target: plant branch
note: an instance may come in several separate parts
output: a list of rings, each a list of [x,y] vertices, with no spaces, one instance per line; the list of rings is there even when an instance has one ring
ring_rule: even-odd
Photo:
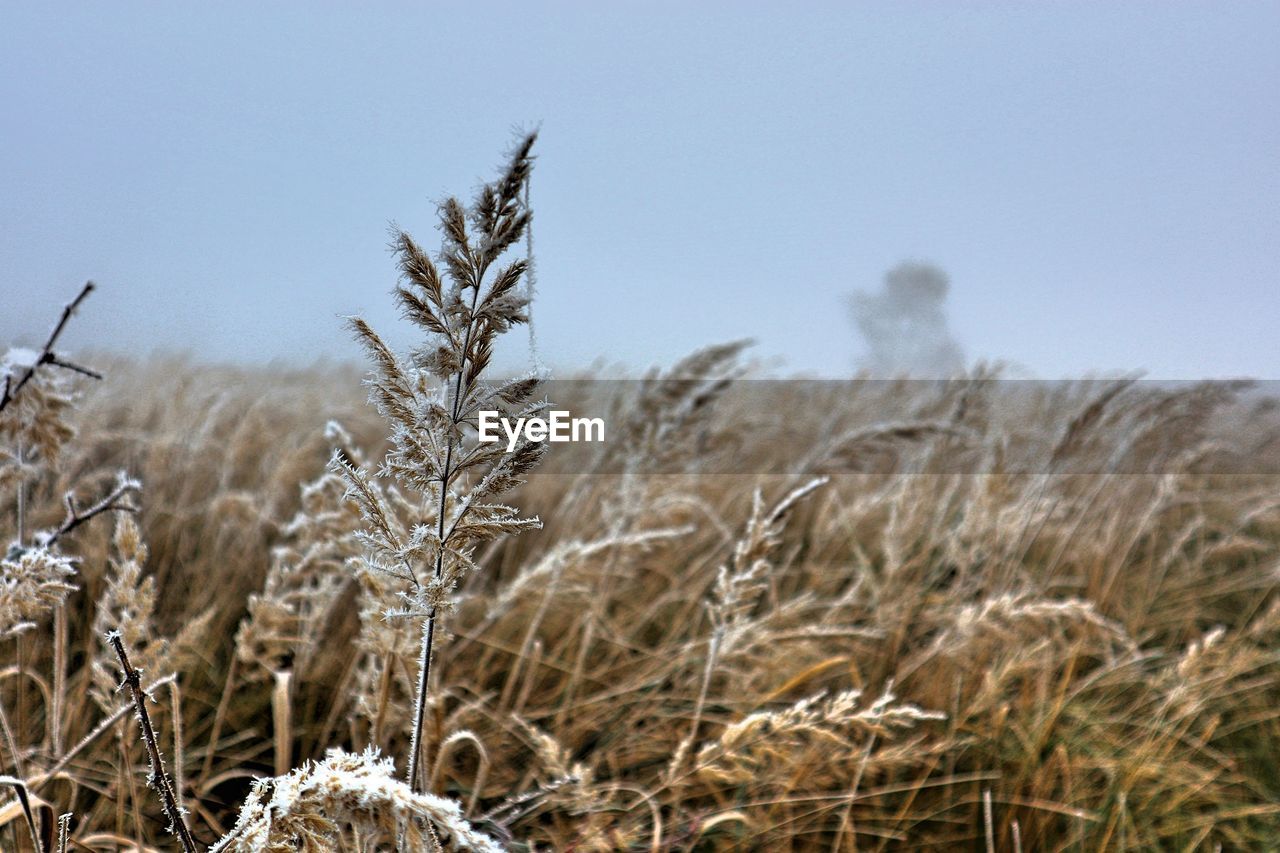
[[[62,359],[53,350],[72,315],[95,288],[92,281],[86,283],[73,301],[65,306],[59,319],[34,362],[27,366],[21,377],[14,383],[11,376],[6,376],[3,389],[0,389],[0,412],[11,403],[34,376],[40,367],[47,364],[70,370],[101,380],[101,374],[84,367],[73,364]]]
[[[130,690],[148,754],[151,767],[149,783],[160,795],[165,813],[170,821],[169,831],[177,837],[186,853],[196,853],[197,849],[193,838],[186,824],[175,794],[171,778],[166,772],[154,729],[146,705],[146,695],[142,689],[140,673],[130,663],[119,632],[111,631],[106,638],[118,657],[123,673],[122,687],[126,687]]]
[[[39,544],[47,548],[51,547],[62,537],[93,518],[103,513],[115,511],[137,513],[137,507],[124,501],[126,496],[137,493],[140,488],[139,483],[124,476],[120,476],[114,489],[97,502],[85,509],[77,506],[74,494],[69,491],[63,498],[68,513],[58,528],[46,532],[38,537]]]
[[[32,790],[38,794],[44,785],[58,777],[62,770],[128,713],[133,706],[131,702],[119,707],[100,722],[76,744],[60,757],[54,765],[34,778],[31,784]],[[175,681],[177,677],[176,673],[172,673],[150,684],[145,692],[149,693]]]

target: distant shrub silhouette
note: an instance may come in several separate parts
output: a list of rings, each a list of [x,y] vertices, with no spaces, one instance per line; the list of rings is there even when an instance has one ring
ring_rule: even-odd
[[[950,332],[944,307],[950,284],[947,274],[932,264],[907,261],[886,272],[882,291],[872,294],[857,292],[850,300],[852,319],[866,342],[868,350],[860,361],[859,367],[874,376],[897,376],[952,377],[964,371],[964,352]]]

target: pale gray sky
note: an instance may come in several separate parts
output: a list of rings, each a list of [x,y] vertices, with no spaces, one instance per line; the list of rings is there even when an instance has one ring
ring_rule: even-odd
[[[904,259],[930,260],[951,274],[950,327],[971,356],[1010,359],[1045,377],[1140,367],[1167,378],[1280,374],[1280,3],[969,3],[369,4],[22,4],[7,1],[0,10],[0,343],[47,328],[60,304],[89,276],[102,286],[67,339],[72,344],[183,348],[214,358],[345,358],[355,353],[336,315],[363,311],[379,328],[396,326],[386,228],[393,219],[434,245],[433,200],[490,176],[516,125],[542,125],[533,189],[540,296],[534,311],[545,361],[564,366],[602,357],[634,366],[666,363],[700,344],[750,335],[786,368],[838,376],[859,352],[844,301],[852,290],[876,290],[884,272]]]

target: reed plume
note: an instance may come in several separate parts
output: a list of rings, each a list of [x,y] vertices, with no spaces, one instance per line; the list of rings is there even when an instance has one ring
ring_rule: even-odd
[[[526,320],[526,297],[519,286],[528,266],[524,258],[501,263],[508,250],[522,239],[531,217],[521,199],[531,171],[534,134],[519,141],[501,178],[482,186],[469,208],[453,197],[439,205],[439,224],[443,239],[439,259],[445,274],[407,232],[397,230],[392,239],[404,281],[395,292],[404,316],[429,337],[407,360],[396,355],[363,319],[351,319],[351,327],[375,366],[369,396],[390,427],[391,446],[377,474],[425,497],[420,509],[403,518],[396,511],[412,509],[403,502],[391,507],[367,472],[342,455],[336,454],[331,467],[348,481],[347,496],[360,510],[366,525],[361,535],[367,568],[390,577],[401,586],[401,606],[387,609],[384,618],[415,621],[422,627],[406,779],[413,791],[420,792],[424,724],[437,619],[450,607],[452,593],[463,576],[477,568],[472,556],[481,543],[539,525],[538,521],[494,500],[520,483],[542,456],[543,445],[525,440],[508,453],[500,444],[481,444],[469,432],[481,410],[493,410],[505,416],[524,416],[541,408],[530,400],[537,387],[536,377],[521,378],[495,386],[482,381],[498,335]]]

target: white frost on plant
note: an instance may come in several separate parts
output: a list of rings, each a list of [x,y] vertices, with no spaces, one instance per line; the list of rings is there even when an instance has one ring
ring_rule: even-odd
[[[0,375],[15,373],[19,369],[25,369],[35,366],[40,358],[40,353],[32,349],[20,347],[11,347],[4,355],[0,362]]]
[[[0,562],[0,638],[29,628],[31,622],[41,619],[76,589],[69,581],[75,574],[75,569],[70,559],[41,548],[24,548],[11,546],[9,553]]]
[[[434,795],[413,793],[407,784],[394,778],[394,763],[370,748],[357,755],[332,748],[323,761],[308,764],[283,776],[256,781],[234,828],[211,849],[209,853],[328,853],[339,849],[344,831],[357,826],[364,833],[380,834],[389,841],[404,827],[407,850],[429,850],[426,825],[430,825],[444,850],[459,853],[503,853],[500,843],[473,828],[465,819],[457,802]]]

